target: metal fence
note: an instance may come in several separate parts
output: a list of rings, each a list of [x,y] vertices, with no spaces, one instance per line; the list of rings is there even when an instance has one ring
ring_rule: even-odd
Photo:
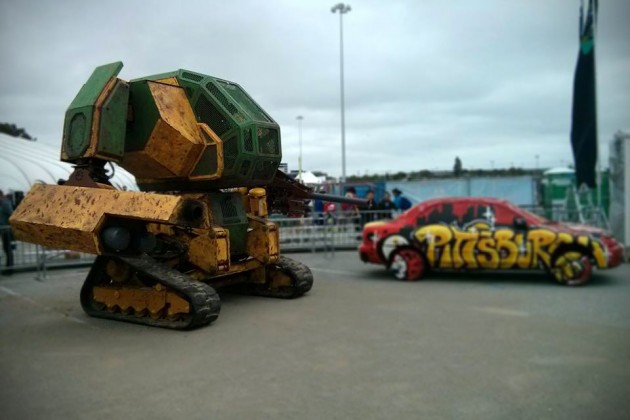
[[[367,222],[395,217],[397,212],[390,213],[382,211],[363,211],[346,213],[316,214],[303,218],[285,218],[271,217],[271,220],[279,225],[280,247],[281,251],[300,251],[323,252],[329,255],[334,255],[335,250],[357,248],[361,241],[362,226]],[[0,232],[3,242],[3,251],[1,255],[2,272],[6,272],[7,255],[5,241],[9,243],[8,250],[13,256],[13,270],[36,269],[38,278],[42,279],[46,278],[46,270],[54,267],[74,265],[89,264],[94,260],[94,255],[65,250],[52,249],[38,245],[12,240],[9,226],[0,226]],[[609,229],[608,221],[600,208],[584,209],[579,213],[562,207],[547,209],[540,207],[524,207],[530,212],[562,222],[581,222]]]
[[[370,221],[381,219],[386,216],[391,218],[391,214],[386,214],[381,211],[365,211],[363,212],[317,214],[310,217],[302,218],[272,218],[272,222],[278,223],[280,236],[280,246],[281,250],[305,251],[309,250],[313,252],[322,251],[333,254],[335,249],[350,249],[355,248],[360,244],[363,225]]]
[[[52,249],[39,245],[14,240],[9,226],[0,226],[0,237],[2,241],[2,252],[0,252],[0,273],[5,275],[17,270],[37,270],[37,279],[45,279],[47,269],[61,266],[89,264],[94,260],[95,255],[66,250]],[[6,264],[11,261],[11,266]]]
[[[610,224],[605,212],[602,208],[595,206],[582,206],[579,208],[569,209],[564,206],[554,206],[549,208],[545,208],[538,206],[520,206],[524,209],[548,219],[560,222],[573,223],[579,223],[602,228],[606,230],[610,230]]]

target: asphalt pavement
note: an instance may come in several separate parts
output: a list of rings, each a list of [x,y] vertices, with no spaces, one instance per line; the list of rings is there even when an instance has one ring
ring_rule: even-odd
[[[590,285],[578,288],[560,287],[542,273],[436,273],[414,284],[395,280],[383,267],[362,264],[356,252],[337,252],[334,257],[321,254],[289,254],[312,267],[316,281],[310,293],[300,299],[286,300],[224,294],[220,318],[210,326],[190,332],[179,332],[90,318],[81,311],[78,294],[88,268],[49,271],[46,281],[37,281],[33,272],[0,277],[0,416],[4,419],[167,419],[548,419],[630,419],[630,265],[595,273]]]

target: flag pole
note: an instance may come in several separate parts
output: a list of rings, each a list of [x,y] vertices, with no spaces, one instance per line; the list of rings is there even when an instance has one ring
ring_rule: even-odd
[[[580,0],[579,28],[580,44],[574,78],[571,132],[571,142],[576,168],[576,185],[579,189],[582,197],[586,193],[590,206],[595,206],[593,202],[597,199],[597,204],[601,209],[601,163],[598,138],[599,130],[597,122],[597,102],[596,73],[595,66],[596,32],[598,12],[598,0]],[[583,9],[586,2],[587,10]]]
[[[596,132],[597,146],[597,203],[599,211],[603,211],[602,204],[602,174],[601,157],[599,141],[600,138],[599,133],[599,124],[597,124],[598,110],[598,94],[599,90],[597,88],[597,58],[596,60],[597,43],[599,39],[597,35],[598,29],[598,23],[599,5],[597,0],[590,0],[594,2],[593,9],[594,16],[593,19],[593,36],[594,44],[593,49],[594,73],[595,99]]]

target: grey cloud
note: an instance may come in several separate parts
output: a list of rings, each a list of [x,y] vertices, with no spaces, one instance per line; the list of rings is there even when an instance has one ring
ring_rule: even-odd
[[[350,1],[353,11],[344,17],[346,76],[348,173],[451,168],[455,156],[460,156],[466,166],[534,165],[537,154],[541,165],[552,166],[571,162],[569,138],[573,74],[578,46],[577,32],[578,2],[572,0],[515,2],[504,0],[480,1]],[[330,4],[319,1],[253,1],[172,3],[167,1],[93,2],[64,0],[53,2],[18,1],[0,3],[0,52],[4,59],[3,77],[0,81],[0,114],[3,119],[21,125],[44,142],[59,145],[64,110],[96,65],[119,60],[126,62],[121,77],[129,79],[185,67],[238,82],[281,124],[285,160],[293,167],[297,167],[297,115],[304,115],[303,150],[305,167],[340,174],[339,59],[338,16],[330,13]],[[630,127],[627,110],[630,106],[630,30],[626,22],[630,14],[630,1],[600,1],[600,25],[597,43],[601,160],[606,163],[607,143],[616,130]]]

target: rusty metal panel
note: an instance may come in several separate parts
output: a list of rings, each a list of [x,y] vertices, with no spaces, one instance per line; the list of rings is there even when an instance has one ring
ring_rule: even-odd
[[[182,88],[153,82],[149,82],[149,88],[157,106],[161,117],[165,122],[179,132],[183,137],[196,144],[203,144],[204,140],[197,126],[197,121],[186,94]]]
[[[226,270],[230,269],[230,248],[229,235],[226,229],[216,226],[212,228],[212,235],[216,243],[216,251],[215,249],[217,264],[221,270]]]
[[[51,248],[69,250],[86,253],[94,254],[98,254],[98,245],[91,232],[78,229],[73,229],[52,225],[42,225],[35,223],[30,223],[17,219],[12,219],[12,226],[14,235],[16,239],[21,241],[35,243]]]
[[[159,116],[153,127],[149,138],[141,150],[126,153],[122,166],[134,174],[140,184],[158,179],[179,178],[187,178],[207,146],[185,92],[175,84],[170,83],[147,82],[152,101],[157,108]]]
[[[254,188],[249,191],[248,195],[249,197],[249,212],[258,217],[268,217],[267,200],[266,192],[264,188]]]
[[[17,240],[38,243],[46,246],[74,250],[82,252],[101,253],[98,237],[98,228],[107,215],[141,219],[148,222],[157,222],[173,224],[177,223],[183,199],[178,196],[119,191],[106,189],[50,185],[34,185],[13,214],[11,221]]]
[[[198,236],[190,241],[188,245],[188,260],[196,266],[207,273],[212,274],[218,270],[216,256],[212,251],[215,247],[214,241],[208,236]]]
[[[247,254],[264,264],[275,262],[279,257],[279,249],[278,244],[279,242],[277,226],[273,223],[264,222],[264,219],[253,218],[249,217],[249,227],[246,240],[246,250]]]
[[[175,86],[180,86],[176,78],[177,77],[169,77],[167,78],[156,80],[156,82],[170,85]]]
[[[147,309],[150,314],[157,314],[166,307],[169,315],[174,315],[180,313],[190,313],[190,304],[174,293],[160,287],[152,288],[135,288],[120,286],[117,287],[95,287],[93,290],[93,297],[96,302],[99,302],[111,309],[118,308],[125,312],[131,309],[136,312],[141,312]]]
[[[279,231],[278,226],[274,223],[267,223],[267,233],[269,244],[269,262],[273,263],[277,261],[280,255],[279,242]]]
[[[174,177],[187,177],[192,170],[195,163],[198,158],[202,153],[205,147],[203,141],[199,142],[193,141],[181,132],[164,120],[159,119],[146,145],[144,150],[150,158],[169,170]],[[151,178],[155,178],[154,174]]]
[[[124,160],[121,166],[134,175],[139,185],[143,181],[149,181],[158,178],[170,178],[174,176],[172,172],[160,163],[154,160],[145,150],[129,152],[124,155]]]
[[[224,170],[224,154],[223,141],[204,123],[197,123],[202,133],[206,143],[204,151],[199,156],[195,164],[194,170],[190,173],[190,178],[196,180],[210,180],[220,178]]]

